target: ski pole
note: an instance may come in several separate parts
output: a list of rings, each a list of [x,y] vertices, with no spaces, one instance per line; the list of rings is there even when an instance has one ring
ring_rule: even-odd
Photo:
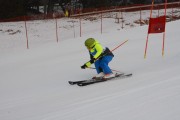
[[[111,52],[112,52],[127,42],[129,40],[125,40],[125,41],[113,49],[109,52],[99,57],[94,61],[96,61],[102,57],[106,55]]]
[[[111,69],[113,71],[121,73],[123,72],[117,70]],[[89,67],[87,68],[91,69],[95,69],[97,68]]]
[[[116,47],[112,50],[110,51],[112,52],[127,42],[129,40],[127,40],[125,41]]]

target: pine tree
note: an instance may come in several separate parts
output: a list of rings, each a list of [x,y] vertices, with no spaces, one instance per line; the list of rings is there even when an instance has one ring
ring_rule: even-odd
[[[0,9],[1,7],[0,12],[0,18],[4,19],[7,18],[13,18],[18,16],[22,16],[25,15],[26,11],[25,6],[25,0],[1,0],[0,3]]]

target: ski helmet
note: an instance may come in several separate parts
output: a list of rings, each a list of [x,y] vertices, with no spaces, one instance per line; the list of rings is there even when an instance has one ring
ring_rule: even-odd
[[[85,42],[85,46],[88,48],[92,48],[95,44],[95,39],[93,38],[88,38]]]

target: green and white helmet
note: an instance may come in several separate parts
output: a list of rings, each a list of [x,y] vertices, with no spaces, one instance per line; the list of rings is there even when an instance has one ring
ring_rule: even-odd
[[[95,44],[96,42],[94,38],[88,38],[85,42],[85,46],[88,48],[92,48]]]

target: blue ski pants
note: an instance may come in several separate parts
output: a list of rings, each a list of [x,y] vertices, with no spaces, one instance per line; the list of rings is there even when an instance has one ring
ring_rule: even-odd
[[[113,72],[112,71],[108,65],[111,60],[112,60],[113,56],[103,56],[102,58],[98,59],[95,63],[95,67],[98,74],[101,72],[104,72],[104,74],[108,74]]]

